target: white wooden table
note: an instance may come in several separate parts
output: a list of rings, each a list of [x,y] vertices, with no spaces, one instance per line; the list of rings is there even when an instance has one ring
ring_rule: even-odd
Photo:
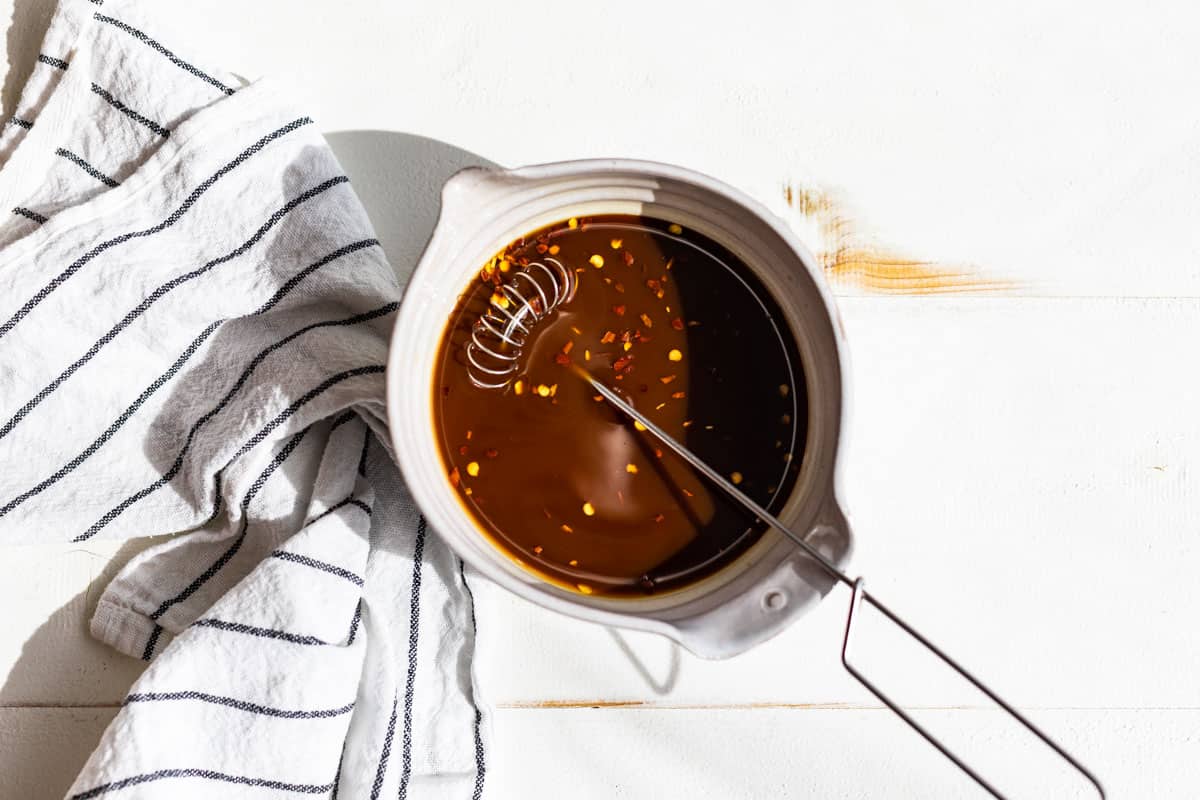
[[[1019,16],[1012,4],[915,3],[600,3],[215,0],[158,4],[189,50],[248,75],[279,74],[306,100],[354,179],[397,266],[411,267],[433,222],[440,180],[463,163],[517,164],[613,154],[676,162],[730,181],[788,217],[817,250],[829,244],[818,226],[784,203],[784,184],[835,191],[862,242],[1011,283],[1000,293],[884,295],[844,281],[837,288],[852,348],[854,438],[847,454],[858,549],[854,567],[885,597],[1096,768],[1115,798],[1195,798],[1200,783],[1200,104],[1194,101],[1200,58],[1191,3],[1151,10],[1115,4],[1035,4]],[[732,662],[701,663],[660,640],[579,625],[486,589],[480,592],[481,672],[496,703],[487,777],[489,797],[948,798],[983,796],[841,671],[837,656],[847,596],[840,590],[783,636]],[[142,667],[87,638],[88,603],[138,545],[59,545],[48,529],[46,546],[0,548],[0,798],[59,798]],[[881,634],[872,638],[881,681],[986,765],[1001,784],[1049,797],[1089,796],[975,696],[937,675]],[[3,0],[1,18],[11,15],[5,107],[34,59],[50,1]]]

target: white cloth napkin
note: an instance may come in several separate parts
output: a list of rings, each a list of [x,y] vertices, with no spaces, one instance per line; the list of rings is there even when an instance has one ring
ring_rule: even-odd
[[[473,608],[462,565],[424,524],[392,465],[385,425],[384,376],[389,330],[401,289],[344,174],[312,122],[267,82],[250,83],[206,67],[155,37],[136,2],[62,1],[14,118],[0,136],[0,209],[0,289],[0,538],[7,542],[137,537],[183,531],[135,557],[105,591],[91,625],[94,635],[131,656],[152,660],[71,789],[68,797],[261,797],[299,793],[360,798],[480,798],[484,786],[486,725],[472,680]]]

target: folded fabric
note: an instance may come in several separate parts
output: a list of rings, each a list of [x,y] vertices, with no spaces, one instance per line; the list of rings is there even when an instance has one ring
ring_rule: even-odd
[[[128,655],[151,661],[68,794],[72,797],[252,797],[296,793],[351,797],[480,797],[484,786],[486,727],[470,672],[474,638],[471,593],[462,565],[426,527],[390,459],[384,407],[384,363],[400,287],[346,178],[313,123],[268,82],[249,83],[206,66],[159,41],[136,3],[63,0],[56,12],[34,71],[0,142],[0,238],[0,537],[5,543],[128,538],[183,531],[135,557],[105,591],[91,625],[94,635]]]

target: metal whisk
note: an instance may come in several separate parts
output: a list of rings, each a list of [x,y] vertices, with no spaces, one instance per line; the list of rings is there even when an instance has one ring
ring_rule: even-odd
[[[1100,798],[1106,797],[1099,779],[1051,737],[883,603],[864,589],[863,579],[848,576],[835,563],[733,485],[710,466],[578,364],[570,369],[608,402],[692,466],[761,521],[785,535],[820,565],[832,578],[850,588],[852,596],[841,652],[843,666],[853,677],[992,796],[1004,800],[1004,794],[880,688],[852,661],[852,644],[855,625],[863,602],[875,607],[886,618],[984,694],[1079,773],[1092,786]],[[524,267],[494,291],[486,311],[472,327],[472,337],[466,348],[471,381],[481,389],[505,388],[521,370],[518,361],[534,325],[573,297],[578,284],[575,274],[556,259],[547,258],[553,268],[537,261]]]
[[[833,578],[851,589],[852,595],[841,653],[843,667],[868,690],[993,797],[1005,800],[1007,796],[874,683],[852,660],[852,636],[862,603],[871,604],[890,621],[993,701],[1011,717],[1048,747],[1088,781],[1102,800],[1106,796],[1100,780],[1057,742],[1024,715],[998,695],[978,678],[865,589],[863,577],[852,578],[821,552],[750,498],[714,469],[579,365],[572,365],[572,371],[587,383],[611,405],[639,424],[660,442],[678,455],[761,521],[783,534],[812,558]]]
[[[476,387],[487,389],[505,388],[520,371],[519,358],[533,326],[549,315],[559,306],[573,298],[577,285],[576,275],[555,258],[545,258],[546,263],[533,262],[517,270],[508,282],[499,285],[490,298],[488,308],[471,327],[471,340],[466,347],[469,377]]]

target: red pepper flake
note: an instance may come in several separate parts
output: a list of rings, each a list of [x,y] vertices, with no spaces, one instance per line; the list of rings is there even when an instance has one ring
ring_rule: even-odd
[[[571,363],[570,357],[565,352],[558,352],[554,354],[554,362],[559,365],[565,366]]]
[[[626,266],[632,266],[635,260],[633,254],[628,250],[623,251],[623,256],[624,262]]]
[[[625,293],[625,288],[622,283],[618,281],[613,284],[613,288],[619,293]]]
[[[631,342],[633,338],[633,332],[629,330],[625,330],[621,335],[621,341],[625,343]]]
[[[684,330],[685,326],[682,320],[677,317],[671,321],[671,325],[674,330],[679,331]]]
[[[655,406],[655,410],[661,410],[666,406],[666,402],[662,402]]]
[[[630,371],[626,368],[631,366],[631,363],[634,357],[631,355],[626,355],[616,359],[613,363],[613,368],[615,372],[622,373]]]
[[[682,423],[682,427],[686,429],[690,427],[694,424],[694,420],[686,420]]]
[[[490,459],[498,458],[498,450],[494,448],[488,448],[485,452],[485,456]]]
[[[454,467],[449,474],[449,479],[453,487],[458,487],[460,483],[461,478],[459,470],[457,467]]]
[[[660,448],[655,448],[655,454],[657,458],[661,459],[663,456],[663,452]]]
[[[540,254],[546,253],[548,249],[547,245],[542,243],[536,244],[536,251]]]
[[[471,430],[467,430],[465,436],[465,437],[468,441],[472,439],[473,432]]]
[[[569,340],[563,345],[562,352],[565,354],[569,354],[574,346],[574,340]]]
[[[673,265],[673,258],[669,258],[665,266],[666,271],[667,270],[671,270]],[[665,281],[665,277],[664,275],[664,279]]]
[[[613,343],[616,339],[616,334],[610,330],[604,333],[599,341],[603,344]]]
[[[686,323],[688,327],[696,327],[700,326],[701,322],[694,320],[690,320]]]
[[[661,291],[661,284],[658,280],[654,279],[647,279],[645,283],[648,288],[657,293],[657,292]]]
[[[669,384],[677,378],[677,374],[670,374],[672,375],[663,376],[659,378],[660,382],[665,385]]]
[[[685,488],[682,488],[683,493],[689,498],[695,497],[694,496],[694,494]]]
[[[622,304],[612,306],[612,311],[618,316],[624,316],[626,309],[626,305]]]
[[[467,455],[468,451],[468,446],[466,445],[462,445],[459,449],[459,453],[464,456]]]
[[[672,393],[671,397],[674,399],[682,399],[686,397],[686,393],[683,391],[679,391]]]
[[[543,551],[543,547],[541,546],[535,546],[533,549],[533,553],[536,555],[540,555]]]
[[[659,512],[654,518],[654,523],[662,523],[665,519],[665,515]]]
[[[647,314],[643,313],[640,315],[640,319],[647,328],[651,328],[653,325],[651,318]]]

